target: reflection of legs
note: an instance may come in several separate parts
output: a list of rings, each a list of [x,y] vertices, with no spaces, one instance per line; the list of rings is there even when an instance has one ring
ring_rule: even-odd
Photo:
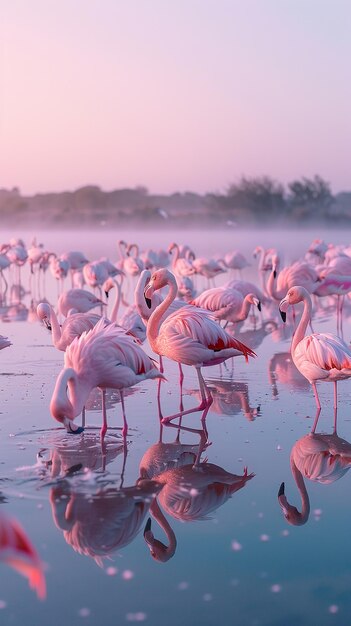
[[[103,421],[102,426],[100,432],[100,436],[101,440],[103,440],[105,436],[107,429],[107,425],[106,404],[106,391],[105,389],[101,389],[102,397],[102,417]]]
[[[317,389],[316,384],[314,381],[312,384],[312,387],[314,394],[316,402],[317,408],[321,409],[321,406],[319,398]]]
[[[85,428],[86,418],[86,411],[85,406],[83,406],[82,413],[82,428]]]
[[[320,408],[317,408],[317,410],[315,418],[311,431],[312,434],[315,433],[316,428],[319,418],[321,410]]]
[[[128,430],[128,426],[125,411],[124,398],[122,389],[120,389],[120,394],[122,410],[123,421],[123,425],[122,434],[124,438],[126,437]]]
[[[334,431],[333,431],[335,435],[337,432],[337,408],[334,408]]]

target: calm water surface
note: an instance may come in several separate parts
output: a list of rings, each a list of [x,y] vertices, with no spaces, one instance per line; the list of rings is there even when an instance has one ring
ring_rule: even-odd
[[[203,471],[191,469],[199,449],[200,435],[185,428],[201,429],[199,412],[184,416],[181,430],[167,426],[160,431],[156,381],[148,381],[133,388],[125,401],[129,427],[126,447],[121,438],[122,421],[118,394],[108,394],[109,430],[103,450],[100,445],[101,404],[98,392],[89,398],[86,433],[72,438],[50,416],[49,405],[55,381],[63,363],[63,354],[52,347],[49,332],[36,320],[34,298],[28,291],[20,304],[2,308],[0,334],[7,335],[14,345],[1,352],[1,505],[4,511],[20,520],[46,565],[47,599],[40,603],[23,577],[1,564],[0,625],[112,625],[141,621],[154,626],[228,625],[253,626],[346,624],[351,622],[350,525],[350,478],[345,467],[328,467],[329,478],[323,482],[305,480],[310,502],[310,517],[304,526],[290,526],[284,519],[276,497],[281,482],[285,480],[287,497],[300,509],[301,501],[290,467],[290,454],[297,441],[310,432],[316,412],[312,391],[292,365],[289,354],[292,326],[283,327],[273,311],[263,311],[263,322],[249,319],[238,336],[258,353],[247,365],[241,357],[225,366],[207,368],[204,373],[215,399],[206,421],[211,444],[202,453]],[[298,258],[315,236],[324,236],[328,241],[350,243],[348,232],[248,232],[220,232],[70,233],[39,233],[38,240],[58,253],[71,249],[80,249],[91,259],[106,255],[117,261],[116,239],[136,240],[142,248],[164,247],[173,240],[191,244],[198,255],[221,254],[237,247],[251,259],[252,250],[257,244],[274,245],[285,252],[286,261]],[[167,381],[161,385],[161,409],[164,415],[178,411],[181,400],[177,365],[166,362]],[[338,435],[351,443],[351,383],[339,384]],[[163,563],[153,558],[142,534],[151,509],[154,536],[170,547]],[[333,432],[332,385],[319,386],[323,408],[317,429],[322,432]],[[196,372],[186,367],[182,400],[186,409],[199,402]],[[314,330],[336,332],[334,313],[326,306],[315,315]],[[57,287],[48,271],[46,297],[55,304]],[[138,479],[157,475],[163,486],[155,502],[155,485]],[[350,341],[350,308],[345,308],[344,339]],[[255,264],[244,275],[258,282]],[[30,280],[26,266],[22,278],[26,290]],[[29,245],[32,235],[20,233]]]

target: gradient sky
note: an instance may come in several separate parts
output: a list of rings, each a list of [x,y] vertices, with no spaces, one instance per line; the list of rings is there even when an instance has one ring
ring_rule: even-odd
[[[23,193],[72,189],[88,184],[97,184],[106,190],[143,184],[152,192],[197,191],[223,191],[242,176],[269,175],[284,183],[298,177],[318,174],[330,182],[333,192],[351,189],[351,0],[0,0],[0,187],[19,186]]]

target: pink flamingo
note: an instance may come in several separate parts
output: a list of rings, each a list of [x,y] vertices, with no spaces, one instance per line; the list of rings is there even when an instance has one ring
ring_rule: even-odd
[[[311,322],[312,307],[311,296],[303,286],[292,286],[280,303],[279,308],[283,321],[286,321],[286,311],[290,305],[303,302],[304,306],[303,313],[291,343],[291,354],[296,367],[312,386],[317,406],[321,408],[320,402],[316,385],[316,381],[329,381],[334,383],[334,407],[337,408],[337,381],[351,377],[351,348],[340,338],[331,334],[315,333],[305,337],[307,326]]]
[[[318,287],[321,284],[316,271],[314,268],[304,261],[298,261],[289,266],[284,267],[278,274],[279,266],[279,258],[276,254],[273,258],[273,267],[267,282],[266,288],[269,296],[275,300],[280,301],[284,296],[287,290],[295,285],[300,285],[307,289],[309,293],[313,293]],[[277,278],[277,283],[275,282]]]
[[[247,260],[242,253],[237,250],[235,250],[225,254],[223,260],[226,268],[233,270],[238,270],[241,274],[241,270],[251,265]]]
[[[65,354],[65,367],[58,376],[50,405],[50,409],[52,416],[66,427],[67,431],[72,433],[81,432],[81,428],[73,429],[73,421],[81,412],[91,391],[96,387],[102,388],[103,408],[103,424],[101,430],[101,439],[106,435],[107,423],[105,401],[105,388],[118,389],[120,393],[124,426],[121,434],[126,437],[128,426],[125,413],[123,390],[147,379],[164,378],[155,366],[154,362],[147,356],[140,346],[113,324],[105,326],[105,320],[101,319],[93,329],[76,338],[67,348]]]
[[[243,355],[247,361],[249,356],[256,356],[252,350],[226,333],[206,311],[187,305],[170,315],[162,322],[163,316],[177,295],[177,284],[174,275],[166,269],[160,269],[153,274],[145,290],[145,297],[151,299],[154,293],[168,284],[169,290],[163,302],[158,305],[150,317],[147,327],[147,336],[152,350],[159,355],[167,357],[179,363],[194,366],[197,372],[202,400],[201,404],[195,409],[184,411],[162,419],[166,423],[177,417],[198,410],[205,410],[204,418],[212,402],[212,397],[201,373],[201,367],[219,364],[232,357]]]
[[[175,243],[171,243],[168,248],[169,255],[174,251],[175,251],[172,257],[172,263],[171,261],[172,270],[176,276],[182,277],[185,276],[190,276],[195,274],[196,270],[192,263],[187,259],[181,256],[179,246]]]
[[[66,481],[62,481],[60,485],[51,489],[50,496],[53,517],[56,527],[62,531],[66,541],[77,553],[91,557],[99,566],[103,567],[103,559],[107,558],[118,550],[132,542],[137,535],[153,500],[163,485],[153,480],[139,480],[137,485],[117,488],[112,487],[96,489],[91,498],[87,498],[86,489],[75,489]]]
[[[291,451],[290,459],[291,471],[301,496],[301,511],[289,503],[285,494],[285,483],[281,484],[278,494],[278,500],[287,521],[293,525],[302,525],[307,522],[310,511],[310,502],[304,479],[307,478],[312,481],[324,484],[330,484],[341,478],[351,468],[351,444],[337,435],[336,428],[337,415],[335,409],[334,420],[334,429],[332,434],[324,434],[314,433],[320,412],[318,408],[312,431],[298,440],[294,445]]]
[[[208,289],[194,299],[190,301],[190,304],[205,309],[213,314],[218,321],[224,320],[226,324],[229,322],[234,323],[243,321],[248,317],[252,304],[256,305],[259,311],[261,311],[261,304],[254,294],[250,293],[244,296],[240,292],[235,289],[229,289],[221,287]]]
[[[43,600],[46,596],[46,584],[43,569],[43,565],[34,547],[31,543],[27,535],[17,520],[8,517],[1,511],[0,518],[0,560],[12,567],[19,573],[27,578],[31,588],[36,591],[39,599]]]
[[[62,325],[59,324],[56,314],[50,304],[42,302],[37,305],[37,316],[52,333],[52,340],[54,345],[58,350],[65,351],[67,347],[71,344],[75,337],[79,337],[84,332],[91,330],[101,318],[99,315],[92,313],[75,313],[66,318]]]
[[[89,291],[82,289],[75,288],[63,292],[59,297],[57,306],[60,313],[67,318],[69,311],[73,311],[83,313],[85,313],[98,306],[105,306],[104,302]]]

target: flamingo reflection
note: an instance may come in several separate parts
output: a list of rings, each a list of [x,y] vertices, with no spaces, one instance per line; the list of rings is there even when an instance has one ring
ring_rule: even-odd
[[[242,412],[249,421],[253,421],[260,413],[260,404],[255,407],[250,407],[248,384],[243,382],[235,382],[231,380],[223,379],[216,380],[212,379],[208,381],[208,386],[211,392],[213,398],[213,402],[211,408],[212,412],[222,415],[234,415]],[[190,395],[195,395],[200,398],[200,393],[196,390],[190,390]]]
[[[162,488],[162,484],[155,480],[141,479],[134,485],[127,487],[123,487],[124,472],[126,453],[126,449],[119,487],[112,486],[111,482],[99,481],[96,475],[78,475],[61,480],[50,490],[50,500],[54,522],[57,528],[62,530],[65,541],[78,553],[93,558],[99,566],[103,567],[104,559],[133,541],[142,526],[151,504],[155,497]]]
[[[207,441],[207,433],[203,432],[200,438],[199,448],[194,462],[174,467],[166,470],[154,477],[163,487],[150,506],[150,512],[166,535],[168,544],[164,544],[155,537],[151,527],[151,518],[148,519],[144,532],[144,538],[154,559],[161,562],[167,561],[174,555],[177,543],[174,531],[165,517],[162,510],[175,519],[186,522],[207,519],[208,514],[214,511],[221,506],[236,492],[244,487],[247,481],[254,477],[253,473],[248,474],[246,467],[243,475],[237,475],[229,472],[217,465],[210,463],[206,460],[200,461],[201,454]]]
[[[337,410],[334,411],[334,431],[330,434],[321,434],[315,432],[321,409],[317,409],[315,421],[311,432],[299,439],[294,445],[291,451],[290,460],[291,470],[301,498],[301,511],[289,503],[285,494],[285,483],[281,484],[278,494],[278,500],[287,521],[293,525],[302,525],[306,523],[309,517],[310,509],[310,502],[304,478],[323,484],[330,484],[340,479],[351,468],[351,443],[337,435]]]
[[[269,361],[268,368],[269,381],[272,387],[272,391],[273,397],[278,397],[278,389],[277,382],[287,385],[289,389],[298,390],[305,390],[309,389],[309,384],[296,367],[291,357],[290,352],[281,352],[273,355]]]

